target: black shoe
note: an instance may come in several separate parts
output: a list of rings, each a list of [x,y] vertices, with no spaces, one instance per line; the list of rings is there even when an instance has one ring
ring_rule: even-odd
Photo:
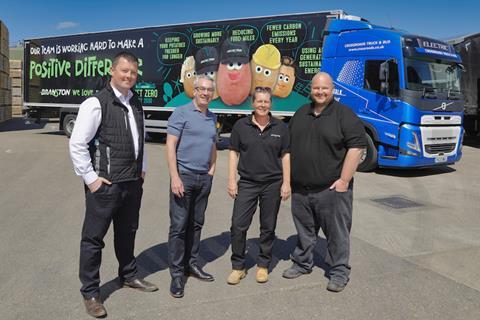
[[[192,265],[188,267],[187,275],[192,276],[200,280],[210,282],[214,281],[214,277],[212,275],[205,272],[199,267],[196,265]]]
[[[311,270],[307,270],[303,269],[296,264],[294,263],[291,267],[285,270],[284,271],[282,275],[284,278],[291,279],[297,278],[303,275],[309,274],[313,271]]]
[[[184,283],[182,277],[173,277],[171,281],[170,289],[170,293],[172,297],[178,298],[182,298],[184,295]]]
[[[338,279],[331,278],[327,286],[327,290],[333,292],[340,292],[344,290],[347,284],[347,282],[340,280],[336,280]]]
[[[153,292],[158,290],[157,286],[143,279],[138,278],[128,281],[124,281],[123,284],[124,287],[128,287],[136,289],[145,292]]]
[[[84,302],[86,309],[87,314],[88,314],[93,317],[98,318],[104,318],[108,315],[107,314],[106,310],[101,301],[97,298],[84,298]]]

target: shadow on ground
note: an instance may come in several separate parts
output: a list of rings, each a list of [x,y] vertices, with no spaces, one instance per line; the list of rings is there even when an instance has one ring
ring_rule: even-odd
[[[69,139],[64,135],[66,134],[62,131],[51,131],[47,132],[41,132],[37,134],[46,135],[63,136],[65,136],[66,139]]]
[[[168,269],[168,243],[165,242],[154,246],[143,251],[137,257],[138,277],[145,278],[157,272]],[[230,232],[223,232],[221,234],[201,240],[198,266],[203,267],[226,254],[230,244]],[[271,271],[276,267],[281,260],[285,261],[290,259],[290,255],[293,251],[297,242],[297,236],[293,235],[285,240],[276,238],[273,249],[273,255],[270,270]],[[327,249],[326,239],[318,238],[317,244],[314,250],[314,266],[321,268],[325,273],[325,277],[328,270],[323,258],[325,257]],[[249,269],[255,267],[258,254],[258,238],[247,239],[246,268]],[[100,296],[102,301],[106,301],[112,293],[122,288],[122,285],[118,277],[107,282],[100,287]]]
[[[411,169],[403,169],[395,168],[397,169],[378,168],[374,174],[383,175],[408,178],[413,177],[420,177],[438,175],[451,173],[457,171],[453,168],[448,166],[440,166],[436,167],[423,168]]]
[[[46,125],[48,122],[43,121],[39,123],[36,123],[33,121],[26,120],[22,117],[16,117],[7,121],[0,123],[0,132],[17,131],[34,130],[43,129]]]

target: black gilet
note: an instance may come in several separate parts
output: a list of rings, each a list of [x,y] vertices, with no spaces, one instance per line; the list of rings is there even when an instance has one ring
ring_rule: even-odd
[[[143,108],[135,92],[130,100],[130,104],[132,108],[139,135],[139,139],[138,143],[139,149],[137,158],[135,158],[135,153],[133,139],[128,118],[128,110],[126,106],[122,104],[115,94],[109,83],[105,88],[93,95],[99,100],[102,112],[102,119],[96,134],[89,144],[89,151],[94,169],[99,176],[105,178],[114,183],[137,180],[141,177],[144,145],[144,137]]]

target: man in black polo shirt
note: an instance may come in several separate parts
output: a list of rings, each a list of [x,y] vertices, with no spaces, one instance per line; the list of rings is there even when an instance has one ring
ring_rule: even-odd
[[[252,97],[254,112],[249,116],[237,121],[232,130],[229,163],[229,175],[228,192],[231,197],[235,199],[232,217],[231,235],[232,247],[232,271],[226,282],[235,286],[246,276],[245,261],[246,236],[258,203],[260,207],[260,223],[259,254],[257,263],[256,282],[263,283],[268,281],[268,271],[271,259],[278,212],[281,199],[286,200],[290,195],[290,179],[289,134],[287,126],[281,121],[271,116],[270,112],[271,102],[271,92],[270,88],[257,87]],[[237,169],[240,176],[238,183],[236,177]]]
[[[352,110],[333,99],[333,81],[327,73],[320,72],[313,77],[311,85],[311,95],[312,103],[303,106],[294,114],[289,124],[291,139],[292,214],[298,235],[298,243],[292,255],[293,266],[283,272],[283,277],[292,279],[311,272],[313,265],[313,250],[315,246],[319,229],[322,228],[327,240],[327,254],[325,260],[330,265],[328,291],[339,292],[344,289],[349,279],[350,270],[349,259],[350,248],[349,235],[352,221],[353,177],[366,144],[364,128],[361,121]]]

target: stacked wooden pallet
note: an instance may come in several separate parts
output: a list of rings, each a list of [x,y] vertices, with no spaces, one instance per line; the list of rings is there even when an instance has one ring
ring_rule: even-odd
[[[12,105],[11,84],[9,74],[10,74],[9,55],[9,35],[8,30],[4,23],[0,20],[0,122],[2,122],[11,119],[12,115]]]
[[[11,84],[12,106],[12,115],[22,115],[23,96],[22,85],[22,60],[10,60],[10,74]]]

